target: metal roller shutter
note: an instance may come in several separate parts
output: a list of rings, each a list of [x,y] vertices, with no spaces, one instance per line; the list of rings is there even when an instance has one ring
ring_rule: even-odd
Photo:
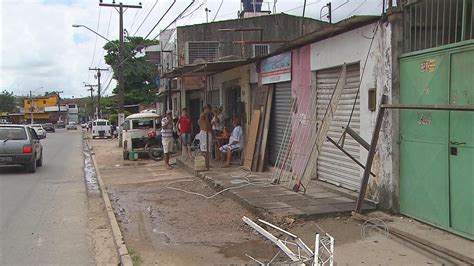
[[[290,112],[291,104],[291,82],[286,82],[284,83],[277,83],[274,90],[270,124],[269,139],[269,162],[273,165],[275,164],[281,144],[283,139],[286,126]]]
[[[319,155],[317,165],[317,173],[318,179],[344,187],[349,189],[358,191],[360,186],[360,167],[328,141],[323,144],[321,153]],[[334,117],[332,121],[328,134],[331,138],[337,141],[341,136],[343,132],[342,128],[347,125],[360,82],[360,73],[359,64],[347,65],[347,80]],[[321,70],[316,73],[317,93],[317,120],[322,121],[327,107],[341,71],[341,67]],[[360,145],[347,134],[345,141],[344,147],[349,153],[357,159],[360,159]],[[358,97],[350,125],[351,128],[360,134],[360,100]]]

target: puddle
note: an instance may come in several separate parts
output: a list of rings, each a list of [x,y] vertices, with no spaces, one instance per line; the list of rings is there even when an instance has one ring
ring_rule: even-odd
[[[261,240],[250,240],[240,243],[227,243],[221,247],[220,246],[219,253],[222,254],[226,258],[237,257],[244,260],[248,260],[248,257],[244,254],[247,254],[255,258],[264,260],[269,260],[278,253],[278,249],[273,246],[272,244],[265,242]]]
[[[84,177],[88,193],[99,194],[100,190],[95,170],[90,153],[88,146],[84,143],[83,143],[84,165]]]

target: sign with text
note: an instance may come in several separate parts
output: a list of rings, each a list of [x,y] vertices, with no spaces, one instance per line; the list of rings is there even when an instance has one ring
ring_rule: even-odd
[[[280,54],[266,59],[262,61],[260,74],[261,76],[262,84],[268,84],[282,82],[291,80],[291,51],[286,53]]]

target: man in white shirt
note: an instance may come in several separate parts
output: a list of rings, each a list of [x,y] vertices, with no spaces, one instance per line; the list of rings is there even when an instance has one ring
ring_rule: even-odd
[[[226,158],[226,162],[224,166],[225,167],[229,167],[231,162],[232,157],[232,153],[235,151],[241,150],[243,147],[243,131],[241,126],[240,125],[240,121],[238,118],[234,118],[232,122],[234,127],[234,128],[231,135],[229,139],[229,143],[220,147],[220,151],[227,154]],[[221,157],[224,158],[224,156]]]
[[[165,117],[161,120],[162,130],[161,128],[162,139],[162,143],[164,152],[164,156],[165,164],[167,167],[167,169],[171,170],[172,168],[169,162],[170,161],[171,153],[173,150],[173,137],[172,132],[173,126],[172,115],[172,111],[168,110]]]

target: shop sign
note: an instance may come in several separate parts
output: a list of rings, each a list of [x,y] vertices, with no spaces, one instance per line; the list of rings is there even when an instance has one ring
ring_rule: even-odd
[[[202,89],[206,87],[206,80],[205,76],[190,76],[186,77],[182,77],[182,85],[181,87],[188,90],[197,89]]]
[[[262,84],[268,84],[282,82],[291,80],[291,51],[286,53],[280,54],[266,59],[262,61],[261,66],[261,71],[260,75],[261,75]]]

